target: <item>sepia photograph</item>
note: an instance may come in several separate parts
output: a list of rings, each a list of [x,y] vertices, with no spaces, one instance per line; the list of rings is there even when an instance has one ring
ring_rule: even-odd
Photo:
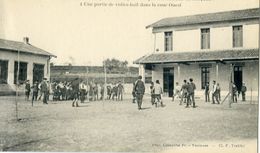
[[[0,137],[0,151],[5,152],[127,152],[170,153],[258,153],[259,92],[259,31],[260,13],[259,0],[98,0],[0,0]]]

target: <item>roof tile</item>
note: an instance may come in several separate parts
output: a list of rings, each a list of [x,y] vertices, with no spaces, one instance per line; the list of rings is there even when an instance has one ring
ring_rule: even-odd
[[[260,17],[260,9],[258,8],[252,8],[254,9],[239,10],[222,12],[214,13],[202,14],[187,16],[175,17],[165,18],[158,21],[152,24],[147,26],[146,28],[153,27],[151,28],[165,27],[174,26],[187,25],[203,23],[209,23],[223,21],[237,20],[241,19],[245,19],[256,18],[256,19]]]
[[[185,52],[165,53],[154,53],[147,56],[144,56],[134,61],[135,64],[162,63],[173,63],[188,62],[192,62],[213,61],[226,61],[230,60],[247,59],[258,59],[259,57],[259,49],[230,49],[228,50],[223,50],[207,51]]]
[[[10,51],[15,51],[17,52],[18,50],[22,52],[27,53],[39,55],[51,56],[56,57],[56,56],[48,52],[34,46],[30,44],[27,44],[23,42],[12,41],[3,39],[0,39],[0,49],[2,49]]]

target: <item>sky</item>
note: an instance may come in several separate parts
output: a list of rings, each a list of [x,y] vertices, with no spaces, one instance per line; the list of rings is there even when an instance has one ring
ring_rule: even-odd
[[[115,58],[121,60],[127,60],[131,66],[133,61],[140,57],[149,53],[153,52],[153,35],[151,29],[145,29],[146,26],[166,17],[171,17],[223,11],[253,8],[259,7],[259,0],[113,0],[22,0],[0,0],[0,38],[17,41],[22,41],[25,36],[29,37],[31,44],[54,54],[58,58],[52,58],[52,62],[57,65],[62,65],[70,63],[74,65],[102,65],[102,61],[107,58]],[[106,7],[104,6],[86,6],[87,3],[119,3],[139,3],[139,7],[131,6]],[[140,3],[153,4],[176,4],[181,3],[181,7],[140,7]],[[85,2],[85,6],[79,5]]]

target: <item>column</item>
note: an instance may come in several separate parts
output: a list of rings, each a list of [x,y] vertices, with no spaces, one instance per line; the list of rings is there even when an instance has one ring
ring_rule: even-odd
[[[14,83],[14,60],[10,58],[10,60],[8,60],[8,75],[7,82],[9,85],[13,85]]]
[[[180,85],[180,64],[178,64],[177,69],[177,78]]]
[[[145,65],[143,64],[139,64],[139,75],[143,76],[142,77],[142,81],[146,82],[145,81]]]
[[[216,63],[216,82],[220,81],[219,80],[219,65],[220,64]]]
[[[155,71],[156,70],[152,69],[152,82],[155,82]]]
[[[47,70],[46,71],[46,76],[47,80],[51,81],[50,78],[50,56],[47,60],[46,66],[45,66]]]
[[[233,81],[233,64],[230,64],[230,69],[229,84],[229,90],[230,94],[229,101],[229,106],[231,109],[231,105],[233,102],[233,95],[232,88],[233,90],[232,85],[231,81],[232,83]]]
[[[33,84],[33,62],[32,61],[28,61],[27,68],[27,80],[29,80],[31,85]]]

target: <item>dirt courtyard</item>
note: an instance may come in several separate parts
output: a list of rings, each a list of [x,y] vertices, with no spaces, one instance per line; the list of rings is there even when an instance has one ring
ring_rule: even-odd
[[[60,101],[56,102],[50,101],[48,105],[43,105],[41,101],[36,101],[33,108],[30,102],[24,100],[24,97],[19,97],[18,108],[18,115],[21,120],[18,123],[15,118],[15,97],[0,97],[0,101],[1,105],[0,110],[0,150],[5,151],[58,151],[117,152],[165,152],[174,150],[189,149],[196,149],[208,150],[205,148],[220,150],[224,148],[239,152],[242,149],[248,150],[248,147],[254,146],[256,151],[258,110],[258,105],[240,102],[232,105],[232,109],[228,107],[227,103],[220,105],[215,105],[206,103],[202,100],[197,100],[197,108],[186,108],[177,102],[173,102],[169,99],[164,99],[166,106],[157,108],[151,105],[149,97],[145,97],[143,105],[143,110],[139,111],[136,104],[132,103],[129,96],[123,101],[103,101],[80,103],[80,107],[71,107],[71,101]]]

